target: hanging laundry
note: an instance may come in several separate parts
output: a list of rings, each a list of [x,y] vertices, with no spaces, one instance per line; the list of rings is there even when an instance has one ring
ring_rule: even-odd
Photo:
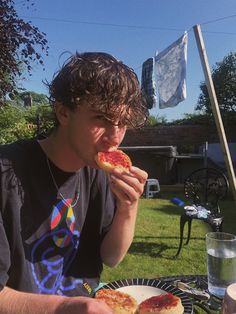
[[[156,84],[155,80],[154,69],[154,58],[149,58],[143,63],[142,67],[141,86],[142,91],[145,96],[147,103],[147,109],[151,109],[156,106],[157,100]]]
[[[161,109],[169,107],[173,107],[177,105],[182,101],[186,99],[186,74],[187,52],[187,32],[185,32],[183,36],[155,57],[155,64],[157,88],[159,96],[159,108]]]

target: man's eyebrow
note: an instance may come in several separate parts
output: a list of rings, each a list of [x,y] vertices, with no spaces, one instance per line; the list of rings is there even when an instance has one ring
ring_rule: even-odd
[[[91,109],[89,110],[91,114],[97,114],[104,115],[104,112],[103,112],[99,110]]]
[[[110,111],[105,112],[101,110],[92,109],[91,107],[90,112],[93,115],[101,115],[106,119],[109,121],[112,121],[116,119],[122,120],[126,120],[127,116],[127,112],[125,111],[121,112],[115,111]]]
[[[91,113],[96,115],[96,114],[100,115],[104,115],[104,117],[106,117],[113,116],[111,115],[107,112],[105,112],[101,110],[91,109],[90,111]]]

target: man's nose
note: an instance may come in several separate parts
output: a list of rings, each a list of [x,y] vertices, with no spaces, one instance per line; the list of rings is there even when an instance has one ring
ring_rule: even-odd
[[[118,124],[110,124],[108,132],[109,133],[113,134],[113,136],[116,135],[114,136],[119,136],[119,135],[124,133],[125,127],[123,125],[116,123]]]
[[[122,126],[111,124],[106,133],[107,140],[112,146],[116,146],[120,144],[120,143],[123,138],[125,132],[124,127],[120,127]]]

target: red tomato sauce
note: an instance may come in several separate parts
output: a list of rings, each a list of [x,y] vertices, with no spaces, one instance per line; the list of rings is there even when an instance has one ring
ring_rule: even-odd
[[[119,165],[124,166],[122,167],[129,168],[130,166],[130,162],[127,158],[122,152],[118,151],[112,151],[110,152],[100,152],[99,155],[98,155],[101,162],[107,162],[113,164],[114,166]]]
[[[163,294],[158,296],[154,296],[146,300],[141,304],[140,308],[143,309],[147,308],[150,309],[161,309],[165,308],[174,307],[177,305],[178,301],[178,300],[175,296],[170,293],[166,294]]]

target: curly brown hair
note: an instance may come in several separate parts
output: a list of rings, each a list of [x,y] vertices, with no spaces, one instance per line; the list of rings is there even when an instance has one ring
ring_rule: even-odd
[[[126,65],[109,54],[101,52],[91,52],[79,53],[77,52],[67,60],[58,73],[54,77],[50,85],[48,83],[50,98],[51,102],[57,101],[62,103],[72,110],[76,109],[78,105],[84,104],[89,107],[104,114],[105,117],[112,122],[121,117],[121,104],[122,106],[122,123],[130,127],[140,127],[145,123],[148,113],[146,102],[142,95],[137,76],[133,70]]]

